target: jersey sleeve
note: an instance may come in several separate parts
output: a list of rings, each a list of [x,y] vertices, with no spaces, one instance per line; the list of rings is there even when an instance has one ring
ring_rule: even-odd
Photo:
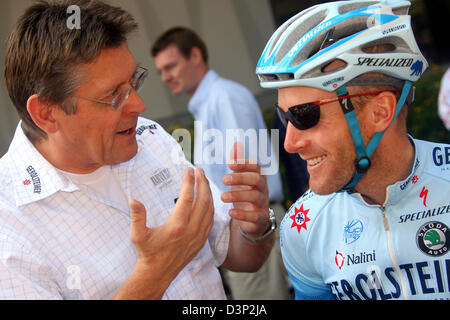
[[[295,291],[295,298],[309,300],[325,300],[334,299],[332,292],[330,287],[324,283],[317,267],[315,266],[313,257],[316,246],[321,244],[314,240],[314,231],[317,227],[316,224],[322,208],[326,202],[327,197],[315,195],[312,191],[308,191],[290,207],[281,224],[280,231],[280,242],[283,261]]]
[[[294,289],[295,295],[295,300],[334,300],[336,299],[331,290],[330,286],[323,286],[307,280],[303,278],[299,278],[294,276],[288,272],[289,277]]]

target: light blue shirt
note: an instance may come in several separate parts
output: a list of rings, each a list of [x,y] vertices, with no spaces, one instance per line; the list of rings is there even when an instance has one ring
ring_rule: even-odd
[[[228,187],[223,184],[222,179],[225,174],[231,172],[227,165],[230,155],[230,151],[234,142],[233,137],[237,137],[240,130],[241,136],[237,140],[243,142],[245,147],[245,155],[251,159],[257,160],[267,175],[270,201],[281,202],[283,198],[281,180],[279,172],[277,145],[271,146],[269,135],[256,99],[248,89],[238,83],[219,77],[215,71],[209,70],[202,80],[196,91],[189,102],[188,109],[193,115],[195,119],[194,164],[199,167],[203,168],[207,176],[223,191],[227,191]],[[278,137],[273,142],[278,143]]]

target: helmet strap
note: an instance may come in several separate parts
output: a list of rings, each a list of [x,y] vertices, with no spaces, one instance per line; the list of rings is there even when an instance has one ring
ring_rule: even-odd
[[[356,153],[356,159],[354,163],[355,167],[355,172],[349,183],[339,191],[346,191],[351,192],[354,187],[371,166],[370,157],[374,152],[386,131],[397,117],[410,93],[412,85],[411,81],[405,81],[403,86],[401,95],[397,103],[394,117],[389,126],[384,131],[376,133],[366,147],[365,147],[360,128],[357,119],[354,108],[349,97],[339,100],[340,104],[350,130]],[[340,97],[349,95],[345,84],[336,90],[338,96]]]

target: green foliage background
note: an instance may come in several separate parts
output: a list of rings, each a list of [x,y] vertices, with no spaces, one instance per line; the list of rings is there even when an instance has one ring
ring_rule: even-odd
[[[442,77],[446,70],[444,68],[437,65],[432,65],[423,75],[420,80],[415,83],[416,89],[416,97],[415,101],[410,107],[407,121],[409,132],[414,138],[436,142],[450,143],[450,131],[447,130],[438,115],[438,98],[440,87]]]

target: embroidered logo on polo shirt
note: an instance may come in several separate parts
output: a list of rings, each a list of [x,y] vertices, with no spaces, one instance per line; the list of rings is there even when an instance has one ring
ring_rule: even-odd
[[[39,177],[35,170],[32,166],[29,166],[26,170],[29,174],[31,178],[31,180],[33,184],[34,190],[33,192],[39,194],[41,193],[41,182]],[[27,179],[23,181],[23,184],[26,186],[30,185],[30,180]]]
[[[136,130],[136,134],[138,135],[142,135],[143,132],[148,129],[152,135],[153,134],[155,133],[151,130],[156,130],[157,128],[156,124],[152,124],[150,125],[143,125],[137,128]]]

